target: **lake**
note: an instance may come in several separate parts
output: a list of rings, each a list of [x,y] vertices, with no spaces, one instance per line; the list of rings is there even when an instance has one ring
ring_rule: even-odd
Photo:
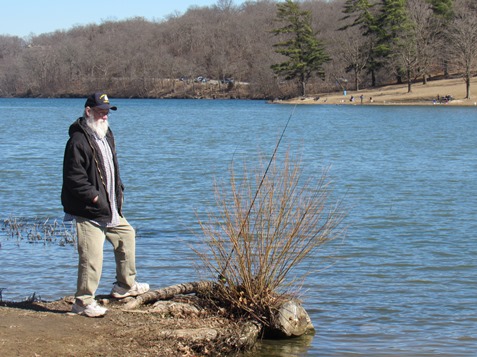
[[[261,346],[261,356],[474,356],[477,349],[477,139],[477,108],[436,106],[414,107],[271,105],[261,101],[167,100],[111,100],[119,109],[110,116],[110,124],[116,136],[122,177],[126,187],[124,213],[137,232],[137,257],[138,279],[157,288],[198,279],[195,266],[198,261],[190,246],[200,239],[197,215],[214,209],[214,181],[227,179],[231,162],[256,161],[260,154],[270,157],[285,125],[290,120],[277,154],[282,155],[287,149],[301,157],[304,176],[317,177],[328,167],[337,197],[342,198],[349,212],[343,224],[348,228],[346,236],[325,246],[314,259],[314,272],[308,276],[302,287],[303,303],[316,328],[316,335],[290,341],[264,342]],[[63,214],[60,199],[63,153],[70,124],[82,114],[84,99],[0,99],[0,216],[2,220],[16,218],[32,222],[62,222]],[[0,240],[0,289],[3,300],[20,300],[35,294],[46,300],[57,299],[75,292],[77,255],[72,245],[19,242],[2,229]],[[108,245],[105,250],[105,264],[98,294],[108,293],[114,281],[113,253]]]

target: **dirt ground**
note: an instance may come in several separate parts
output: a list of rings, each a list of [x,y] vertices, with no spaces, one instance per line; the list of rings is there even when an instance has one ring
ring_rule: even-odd
[[[464,80],[460,78],[437,80],[428,81],[425,85],[421,83],[416,83],[411,86],[412,91],[408,94],[408,89],[406,84],[386,86],[374,89],[368,89],[357,91],[348,90],[345,97],[343,92],[339,92],[318,94],[314,94],[307,97],[278,102],[290,104],[323,104],[346,105],[438,105],[465,106],[477,106],[477,94],[472,95],[472,93],[477,93],[477,76],[471,79],[471,99],[465,99],[466,93],[466,86]],[[449,101],[437,101],[438,96],[441,98],[450,95],[453,99]],[[361,94],[363,98],[362,104],[360,98]],[[350,101],[352,96],[355,101]]]
[[[209,356],[230,355],[237,345],[234,336],[238,336],[239,325],[217,314],[203,314],[199,316],[174,316],[140,310],[127,311],[122,308],[122,304],[104,299],[99,301],[109,309],[107,315],[102,318],[89,318],[68,313],[71,309],[73,298],[69,297],[53,302],[33,302],[11,303],[0,302],[0,356],[26,356],[35,357],[58,356]]]

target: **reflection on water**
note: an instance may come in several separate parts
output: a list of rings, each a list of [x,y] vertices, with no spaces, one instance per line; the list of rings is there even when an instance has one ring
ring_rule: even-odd
[[[298,338],[287,339],[283,340],[263,340],[259,342],[253,351],[244,354],[244,356],[249,357],[261,356],[262,357],[291,357],[302,356],[306,355],[311,346],[311,344],[315,336],[311,334],[309,335],[305,335]]]

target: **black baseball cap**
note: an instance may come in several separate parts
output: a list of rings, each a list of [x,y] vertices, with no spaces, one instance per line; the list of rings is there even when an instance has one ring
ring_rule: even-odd
[[[117,107],[115,106],[110,105],[109,99],[106,93],[100,92],[96,92],[88,97],[85,104],[85,107],[89,107],[91,108],[95,107],[106,110],[117,110]]]

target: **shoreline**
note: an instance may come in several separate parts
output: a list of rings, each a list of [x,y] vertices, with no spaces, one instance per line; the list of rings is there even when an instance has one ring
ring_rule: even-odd
[[[384,106],[457,106],[461,107],[466,106],[477,106],[477,96],[472,98],[472,90],[477,87],[477,78],[473,77],[471,81],[470,93],[471,99],[465,99],[466,91],[466,85],[462,78],[447,79],[428,81],[427,84],[415,83],[412,85],[410,94],[407,91],[407,84],[402,84],[390,85],[374,89],[365,89],[357,91],[346,91],[346,95],[342,92],[321,93],[287,100],[274,100],[269,102],[275,104],[288,104],[321,105]],[[438,102],[443,98],[450,95],[452,99],[446,102]]]

